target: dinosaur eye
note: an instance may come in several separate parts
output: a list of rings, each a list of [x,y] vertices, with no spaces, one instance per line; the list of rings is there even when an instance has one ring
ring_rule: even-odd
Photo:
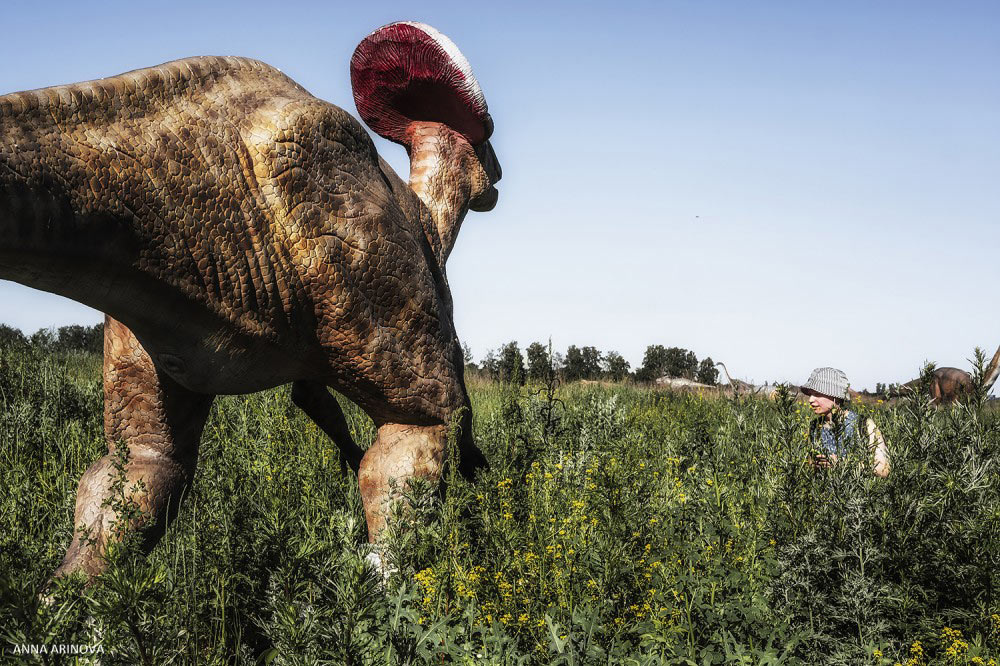
[[[171,354],[159,354],[157,358],[160,366],[167,372],[173,375],[179,375],[184,373],[185,367],[183,360],[178,357]]]

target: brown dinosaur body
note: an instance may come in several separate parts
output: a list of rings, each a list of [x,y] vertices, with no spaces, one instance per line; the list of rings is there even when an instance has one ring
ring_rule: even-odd
[[[971,374],[963,370],[952,367],[942,367],[934,369],[929,380],[929,396],[933,402],[940,404],[950,404],[972,392],[974,388],[974,382]],[[984,372],[983,383],[987,392],[991,389],[1000,374],[1000,346],[998,348]],[[923,381],[922,377],[903,384],[902,388],[912,391],[919,390]]]
[[[293,399],[336,440],[346,461],[358,471],[371,539],[383,528],[392,479],[440,475],[448,423],[463,411],[462,463],[465,473],[484,461],[471,439],[462,353],[455,330],[444,264],[467,209],[491,209],[499,173],[486,140],[476,147],[441,122],[415,121],[407,129],[412,168],[410,183],[403,182],[377,154],[368,133],[344,110],[315,98],[276,69],[248,59],[204,57],[177,61],[104,80],[0,96],[0,277],[59,294],[108,313],[105,347],[105,424],[110,447],[129,446],[128,477],[146,486],[133,497],[150,516],[161,517],[192,477],[201,431],[214,395],[253,392],[293,381]],[[75,538],[59,571],[97,573],[115,516],[102,503],[109,491],[110,456],[88,469],[79,487],[75,524],[89,529],[95,544]],[[362,457],[327,386],[344,394],[365,410],[379,427],[376,442]]]
[[[971,374],[955,367],[941,367],[934,370],[930,379],[929,389],[931,398],[935,403],[944,404],[950,404],[971,391],[973,384]],[[922,380],[918,378],[903,385],[912,390],[918,389]]]

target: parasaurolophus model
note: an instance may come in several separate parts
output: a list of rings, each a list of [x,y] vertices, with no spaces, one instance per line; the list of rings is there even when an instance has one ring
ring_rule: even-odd
[[[350,63],[354,98],[362,119],[377,133],[404,146],[411,159],[407,184],[378,156],[370,136],[348,112],[314,97],[278,70],[258,61],[232,57],[194,57],[99,80],[0,96],[0,278],[63,295],[107,313],[104,348],[105,430],[110,452],[89,468],[80,480],[75,509],[76,534],[56,575],[78,571],[98,575],[116,516],[104,502],[111,492],[112,454],[118,446],[128,446],[127,488],[142,480],[132,497],[147,518],[134,524],[149,549],[158,540],[196,466],[200,436],[215,394],[245,394],[292,382],[292,399],[337,443],[343,461],[357,472],[371,541],[379,535],[398,485],[415,476],[438,480],[444,460],[448,427],[456,418],[461,426],[459,469],[468,476],[486,461],[471,438],[471,417],[445,264],[467,210],[488,211],[496,204],[500,169],[488,139],[494,129],[483,95],[467,61],[448,38],[420,23],[399,22],[382,27],[361,41]],[[365,453],[353,441],[330,387],[356,402],[377,425],[377,439]]]

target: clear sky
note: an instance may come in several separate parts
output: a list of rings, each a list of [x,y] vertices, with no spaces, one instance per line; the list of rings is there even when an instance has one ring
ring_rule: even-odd
[[[470,60],[497,124],[493,143],[504,170],[498,207],[489,214],[470,213],[448,265],[459,334],[479,357],[507,341],[552,340],[558,350],[573,344],[620,351],[635,367],[649,343],[685,347],[727,363],[733,374],[747,379],[804,381],[814,365],[840,366],[858,388],[915,377],[924,359],[964,368],[975,345],[992,352],[999,343],[1000,231],[1000,2],[843,1],[736,2],[732,1],[435,3],[365,2],[7,2],[1,12],[0,93],[92,79],[191,55],[243,55],[276,65],[315,95],[354,112],[348,77],[349,58],[359,40],[379,25],[401,19],[427,22],[451,37]],[[63,299],[0,281],[0,321],[31,331],[43,326],[97,322],[100,314]],[[404,178],[408,167],[401,147],[379,140],[379,148]]]

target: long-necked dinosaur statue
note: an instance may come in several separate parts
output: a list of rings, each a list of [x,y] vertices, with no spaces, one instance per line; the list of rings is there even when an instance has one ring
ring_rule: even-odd
[[[378,156],[370,136],[348,112],[313,96],[275,68],[251,59],[201,56],[88,82],[0,96],[0,277],[68,297],[107,313],[104,362],[105,428],[110,451],[123,444],[129,448],[128,488],[141,479],[146,487],[131,497],[149,518],[170,515],[195,469],[200,436],[215,394],[242,394],[293,382],[293,400],[333,438],[358,476],[371,541],[381,532],[396,485],[414,476],[439,478],[450,421],[461,418],[461,470],[465,475],[486,462],[472,440],[462,352],[454,327],[445,264],[466,211],[493,209],[500,170],[489,142],[493,122],[469,64],[450,40],[423,23],[393,23],[374,32],[360,43],[351,62],[352,87],[360,115],[377,133],[405,146],[411,160],[407,184]],[[89,468],[79,483],[74,524],[90,533],[86,540],[77,532],[57,573],[99,574],[116,515],[103,503],[111,491],[111,453]],[[355,401],[377,424],[377,440],[364,454],[351,438],[342,413],[328,386]],[[136,525],[150,548],[162,533],[163,521],[149,529],[148,521]]]
[[[929,380],[930,399],[934,402],[940,404],[950,404],[972,392],[974,388],[973,376],[968,372],[954,367],[941,367],[934,369]],[[998,348],[984,372],[983,379],[983,385],[986,392],[990,390],[1000,376],[1000,346]],[[918,378],[904,384],[900,388],[904,390],[915,391],[920,390],[924,378]]]
[[[735,379],[731,377],[725,364],[721,362],[716,362],[716,365],[721,367],[726,376],[730,388],[735,394],[748,393],[755,393],[755,388],[753,385],[738,379]]]

